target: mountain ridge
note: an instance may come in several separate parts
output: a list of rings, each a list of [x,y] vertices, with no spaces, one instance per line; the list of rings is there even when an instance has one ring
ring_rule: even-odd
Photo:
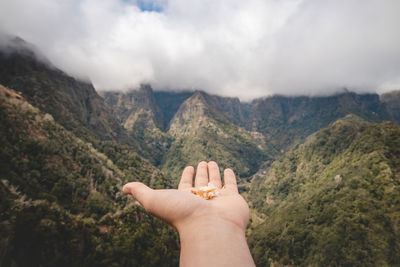
[[[241,127],[234,124],[227,119],[224,115],[220,113],[211,105],[207,99],[207,95],[201,92],[196,92],[183,103],[171,121],[168,132],[175,139],[167,152],[162,165],[162,170],[175,170],[175,175],[186,165],[194,165],[203,160],[214,160],[218,162],[222,168],[227,168],[233,166],[239,176],[245,177],[257,171],[259,164],[271,158],[274,152],[273,148],[267,149],[269,144],[265,142],[262,136],[255,132],[250,132]]]
[[[142,129],[141,136],[147,136],[148,140],[140,139],[151,144],[158,143],[153,140],[161,140],[157,137],[164,129],[166,140],[162,145],[163,149],[152,147],[143,148],[157,154],[157,164],[164,170],[172,168],[171,161],[189,164],[196,164],[193,155],[198,154],[208,160],[221,160],[221,154],[216,154],[217,149],[213,149],[215,153],[208,154],[206,147],[210,138],[217,138],[207,131],[200,134],[206,128],[212,129],[216,132],[229,124],[237,132],[242,132],[250,135],[253,143],[259,143],[268,156],[262,156],[264,162],[270,162],[279,154],[303,142],[307,136],[320,129],[327,126],[334,121],[348,114],[354,114],[371,121],[381,121],[388,120],[397,121],[396,117],[399,111],[396,107],[397,100],[389,101],[390,97],[386,97],[386,103],[376,94],[368,94],[360,95],[349,92],[327,97],[290,97],[276,96],[255,100],[251,103],[241,103],[239,99],[207,94],[200,90],[193,92],[184,92],[185,96],[176,102],[173,110],[161,109],[155,101],[143,100],[140,105],[147,105],[146,109],[152,117],[150,119],[142,118],[144,126],[144,121],[155,120],[155,114],[163,113],[159,117],[169,112],[169,117],[174,114],[168,122],[168,126],[163,129],[154,122],[151,126],[142,127],[137,123],[137,128]],[[185,150],[185,146],[197,147],[194,152],[189,148],[186,156],[171,157],[172,151]],[[250,176],[256,172],[255,168],[268,168],[268,163],[264,164],[260,161],[256,160],[257,167],[253,166],[251,172],[241,172],[240,175]],[[121,98],[127,98],[131,95],[140,94],[140,90],[132,90],[127,93],[103,93],[103,95],[112,94],[117,95]],[[146,86],[146,96],[155,99],[155,93],[150,86]],[[188,138],[190,136],[195,137],[197,143],[185,143],[181,137]],[[131,116],[136,118],[142,116],[131,109]],[[106,102],[113,104],[115,110],[119,110],[119,106],[106,98]],[[180,93],[168,92],[169,100]],[[234,144],[243,144],[243,141],[235,140]],[[230,135],[220,131],[221,137]],[[237,154],[235,163],[239,161],[241,156]],[[260,155],[255,147],[255,155]],[[178,171],[173,171],[173,175],[178,175]],[[201,142],[204,146],[198,146]],[[229,151],[225,147],[223,151]],[[204,151],[199,154],[197,151]],[[218,144],[213,144],[218,148]],[[194,160],[185,160],[191,158]]]
[[[0,84],[20,92],[33,104],[51,115],[68,129],[74,131],[78,136],[89,139],[92,134],[103,140],[118,140],[124,143],[129,142],[123,129],[115,118],[111,115],[111,109],[97,93],[93,86],[89,83],[76,80],[53,66],[42,58],[38,59],[35,54],[23,40],[18,40],[23,44],[16,47],[8,47],[7,50],[0,49]]]
[[[149,85],[127,92],[97,93],[91,84],[77,80],[41,61],[28,46],[16,51],[0,52],[0,80],[15,88],[0,87],[0,139],[3,147],[0,153],[0,266],[178,266],[179,245],[176,233],[164,223],[145,212],[137,203],[122,194],[120,185],[129,181],[140,181],[157,189],[174,188],[185,165],[196,165],[200,160],[217,161],[221,168],[233,168],[238,178],[239,192],[250,201],[251,221],[247,234],[251,251],[258,266],[280,265],[323,265],[380,266],[397,265],[400,261],[399,201],[400,145],[400,127],[389,120],[399,123],[400,100],[398,91],[381,95],[345,93],[327,97],[296,97],[274,96],[243,103],[239,99],[208,94],[202,91],[188,92],[156,92]]]

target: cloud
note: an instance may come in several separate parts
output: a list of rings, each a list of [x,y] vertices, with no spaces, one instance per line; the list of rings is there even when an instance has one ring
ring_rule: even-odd
[[[357,92],[370,92],[400,89],[400,37],[398,33],[400,1],[396,0],[279,0],[189,0],[36,0],[3,0],[0,4],[0,31],[17,35],[36,45],[58,67],[78,78],[89,77],[98,90],[117,90],[137,87],[141,83],[150,83],[159,90],[201,89],[211,93],[240,97],[246,99],[272,94],[305,95],[326,95],[336,92],[344,87]]]

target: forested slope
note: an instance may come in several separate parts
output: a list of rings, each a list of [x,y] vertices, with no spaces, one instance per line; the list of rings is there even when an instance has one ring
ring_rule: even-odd
[[[2,147],[0,151],[1,209],[0,225],[1,253],[0,266],[7,266],[161,266],[177,266],[178,254],[178,243],[175,232],[165,224],[149,215],[134,202],[122,194],[121,187],[126,181],[142,181],[154,187],[168,188],[171,184],[160,172],[138,156],[135,152],[111,143],[104,143],[104,150],[109,152],[115,158],[109,158],[95,149],[91,144],[79,139],[56,122],[50,114],[45,114],[25,101],[19,93],[0,86],[0,138]]]
[[[344,266],[395,266],[399,264],[400,185],[400,131],[398,125],[384,120],[399,122],[399,92],[360,95],[348,92],[326,97],[298,97],[272,96],[244,103],[235,98],[217,96],[201,92],[154,92],[148,84],[130,92],[106,92],[99,96],[90,82],[80,81],[55,68],[20,39],[15,39],[12,47],[0,48],[0,82],[8,88],[0,86],[0,201],[0,266],[178,266],[179,247],[176,233],[164,223],[148,214],[135,201],[121,194],[121,186],[128,181],[141,181],[155,188],[169,188],[175,186],[184,167],[205,160],[216,160],[221,168],[232,167],[239,176],[239,188],[250,201],[253,220],[248,230],[250,243],[257,265]]]
[[[286,265],[314,266],[394,266],[400,263],[400,126],[392,122],[376,123],[366,122],[353,114],[337,121],[309,137],[306,142],[294,150],[288,152],[275,161],[267,171],[266,175],[254,178],[249,196],[253,205],[258,211],[266,214],[265,222],[253,229],[250,238],[251,249],[258,265],[264,266],[274,262]]]
[[[250,132],[238,126],[231,122],[208,101],[208,95],[201,92],[197,92],[184,102],[172,119],[167,133],[174,138],[171,146],[165,155],[162,164],[162,170],[175,176],[187,165],[194,165],[203,160],[210,161],[212,160],[217,161],[221,168],[233,167],[239,177],[247,177],[255,173],[261,163],[274,157],[276,150],[266,141],[262,135],[256,132]]]

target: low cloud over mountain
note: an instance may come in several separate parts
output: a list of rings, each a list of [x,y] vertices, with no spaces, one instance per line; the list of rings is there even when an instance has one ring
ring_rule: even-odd
[[[90,79],[97,89],[124,89],[137,86],[141,83],[150,83],[157,89],[202,89],[210,93],[240,97],[246,99],[275,93],[294,95],[302,94],[315,95],[331,94],[345,87],[358,92],[386,91],[400,88],[400,37],[398,33],[400,2],[396,0],[341,0],[337,1],[297,0],[251,0],[247,1],[231,0],[218,1],[204,0],[141,0],[102,0],[63,1],[45,0],[38,1],[18,0],[5,0],[0,2],[0,33],[4,42],[6,34],[18,36],[36,45],[56,66],[77,77]]]

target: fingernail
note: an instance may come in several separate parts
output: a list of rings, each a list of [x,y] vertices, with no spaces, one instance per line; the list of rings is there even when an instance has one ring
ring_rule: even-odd
[[[125,194],[130,194],[130,190],[128,186],[127,185],[127,184],[123,186],[123,189],[122,189]]]

